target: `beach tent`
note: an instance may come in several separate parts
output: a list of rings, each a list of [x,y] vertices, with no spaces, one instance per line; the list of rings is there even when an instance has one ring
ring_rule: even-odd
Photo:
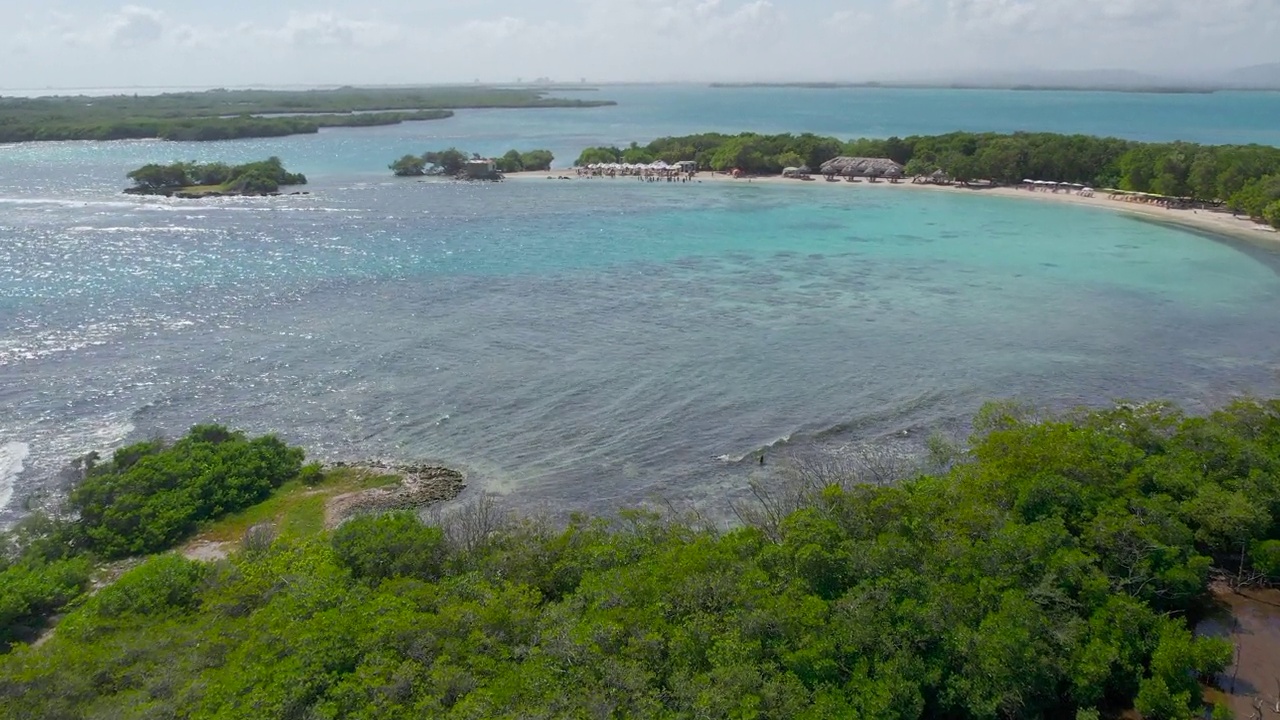
[[[786,167],[781,174],[785,177],[791,177],[800,174],[800,168],[796,167]]]

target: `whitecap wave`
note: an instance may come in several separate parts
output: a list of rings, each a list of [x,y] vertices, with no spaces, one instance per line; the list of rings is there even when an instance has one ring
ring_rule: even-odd
[[[738,464],[749,458],[758,458],[761,454],[774,449],[788,445],[793,441],[794,432],[780,437],[766,444],[751,451],[737,455],[724,454],[716,457],[717,461],[727,464]]]
[[[107,201],[87,199],[47,198],[36,197],[8,198],[0,197],[0,205],[36,206],[47,205],[62,207],[77,207],[134,208],[139,206],[139,202],[123,201]]]
[[[14,494],[17,477],[24,471],[23,461],[30,455],[30,448],[28,444],[20,442],[10,442],[0,446],[0,511],[4,510],[10,502]]]

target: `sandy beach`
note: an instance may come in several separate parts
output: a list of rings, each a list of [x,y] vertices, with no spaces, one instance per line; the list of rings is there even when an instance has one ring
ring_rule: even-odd
[[[908,179],[894,184],[884,180],[876,182],[829,182],[817,176],[811,182],[778,176],[757,176],[746,178],[735,178],[725,173],[700,172],[692,183],[726,183],[772,185],[803,185],[833,189],[840,188],[851,191],[889,189],[957,193],[1007,197],[1033,201],[1057,202],[1132,214],[1150,220],[1178,225],[1208,233],[1227,236],[1273,247],[1280,245],[1280,233],[1270,227],[1230,213],[1204,210],[1172,209],[1143,203],[1109,199],[1107,191],[1099,190],[1092,196],[1084,196],[1071,192],[1032,191],[1015,187],[996,187],[945,185],[926,183],[913,183]],[[505,177],[512,180],[555,179],[566,177],[573,181],[605,183],[616,182],[640,182],[633,177],[605,178],[580,178],[571,170],[560,169],[551,171],[511,173]]]

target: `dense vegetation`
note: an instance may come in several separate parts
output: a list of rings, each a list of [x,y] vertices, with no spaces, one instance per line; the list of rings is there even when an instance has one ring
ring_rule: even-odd
[[[199,141],[314,133],[323,127],[358,127],[451,117],[450,109],[473,108],[587,107],[614,103],[553,98],[540,91],[482,87],[440,87],[290,91],[250,90],[217,90],[144,96],[0,98],[0,142],[67,140],[165,139]]]
[[[738,507],[745,526],[724,533],[702,522],[627,511],[612,521],[575,518],[565,527],[504,516],[482,501],[432,527],[405,513],[357,519],[328,535],[271,539],[255,534],[227,561],[204,565],[168,555],[151,559],[76,607],[41,648],[20,647],[0,660],[0,714],[5,717],[360,718],[629,717],[768,718],[1090,718],[1135,706],[1147,719],[1184,720],[1200,712],[1200,682],[1231,661],[1226,641],[1194,638],[1188,628],[1205,606],[1211,577],[1242,583],[1280,581],[1280,402],[1241,402],[1208,417],[1186,417],[1166,406],[1129,406],[1037,421],[1004,404],[981,412],[970,452],[935,454],[932,473],[893,484],[828,472],[823,464],[795,464],[791,483],[756,487],[759,504]]]
[[[396,176],[407,177],[437,174],[455,176],[461,173],[469,158],[479,158],[479,154],[469,154],[452,147],[446,150],[426,152],[420,156],[406,155],[388,165]],[[553,154],[546,150],[535,150],[523,153],[514,149],[494,161],[498,172],[540,171],[549,170],[554,160]]]
[[[702,168],[776,174],[786,167],[806,165],[816,171],[825,161],[840,155],[889,158],[906,166],[907,175],[928,175],[940,170],[959,181],[983,179],[1009,185],[1026,179],[1081,183],[1098,187],[1225,202],[1232,209],[1280,228],[1280,148],[1265,146],[1208,146],[1189,143],[1145,143],[1109,138],[1041,133],[954,133],[945,135],[845,141],[813,135],[710,134],[662,138],[644,146],[587,148],[576,164],[696,160]]]
[[[306,184],[307,180],[303,174],[288,172],[276,156],[263,161],[234,166],[221,163],[177,162],[169,165],[149,164],[128,173],[127,177],[135,182],[131,192],[145,193],[185,188],[203,188],[221,192],[244,193],[276,193],[280,187]]]
[[[545,171],[550,170],[551,166],[554,161],[554,156],[549,150],[535,150],[523,153],[513,149],[496,159],[498,170],[502,172]]]
[[[316,466],[301,467],[303,452],[269,436],[249,440],[243,434],[212,425],[194,427],[188,435],[171,445],[157,439],[118,449],[107,463],[92,454],[77,463],[83,477],[58,513],[31,515],[0,540],[0,649],[39,630],[45,619],[81,594],[87,587],[94,562],[164,551],[186,539],[199,525],[264,501],[273,489],[301,474],[316,474]]]
[[[174,141],[211,141],[248,138],[276,137],[300,134],[313,134],[326,127],[362,127],[392,125],[407,121],[435,120],[453,116],[451,111],[427,110],[428,111],[262,117],[251,116],[169,119],[135,118],[109,122],[48,124],[6,127],[0,123],[0,142],[13,142],[59,140],[81,140],[160,139]]]

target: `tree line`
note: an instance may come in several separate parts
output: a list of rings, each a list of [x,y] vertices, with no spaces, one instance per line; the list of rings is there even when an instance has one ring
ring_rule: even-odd
[[[404,156],[387,166],[396,176],[407,177],[437,174],[456,176],[462,172],[469,160],[482,158],[478,153],[469,154],[454,148],[441,151],[430,151],[418,156],[410,154]],[[549,150],[535,150],[524,152],[513,149],[503,155],[494,159],[496,171],[504,173],[527,171],[545,171],[550,169],[555,157]]]
[[[172,119],[134,118],[94,122],[55,122],[34,124],[6,123],[0,116],[0,143],[33,141],[151,139],[198,142],[250,138],[262,138],[317,133],[321,128],[338,127],[363,127],[393,125],[408,121],[436,120],[451,117],[454,113],[444,110],[321,115],[299,115],[268,117],[250,116]]]
[[[250,535],[227,560],[206,565],[171,555],[153,557],[71,610],[47,642],[0,656],[0,714],[6,717],[377,718],[653,717],[658,718],[1099,718],[1134,709],[1151,720],[1186,720],[1203,714],[1202,686],[1233,659],[1230,643],[1191,632],[1211,602],[1210,582],[1280,583],[1280,402],[1241,401],[1204,417],[1187,416],[1167,404],[1131,405],[1043,418],[1012,404],[992,404],[978,414],[966,452],[934,442],[928,464],[900,481],[794,461],[785,483],[756,486],[757,503],[737,506],[742,525],[726,530],[699,517],[624,510],[612,519],[573,516],[565,525],[505,514],[483,499],[427,524],[410,513],[363,517],[315,537]],[[162,469],[131,470],[157,455],[136,446],[113,461],[131,480],[101,482],[72,495],[96,533],[77,535],[112,554],[169,546],[183,523],[168,523],[170,506],[214,509],[251,501],[298,467],[290,451],[269,451],[257,479],[243,440],[218,463],[194,454]],[[123,497],[135,524],[106,520]],[[30,553],[44,535],[30,527],[17,545]],[[8,553],[6,573],[21,574],[25,555]],[[220,432],[200,430],[194,443],[220,439]],[[172,488],[169,499],[148,499],[155,488]],[[213,473],[233,459],[240,472]]]
[[[1232,210],[1280,227],[1280,148],[1258,145],[1201,145],[1193,143],[1147,143],[1113,138],[1045,133],[1002,134],[957,132],[943,135],[846,140],[809,134],[708,134],[661,138],[643,146],[587,148],[578,158],[577,165],[620,162],[633,163],[695,161],[703,168],[721,171],[739,168],[748,173],[777,174],[787,167],[807,166],[815,173],[824,162],[840,155],[891,159],[905,166],[906,175],[925,176],[939,171],[958,181],[988,180],[1001,184],[1016,184],[1025,179],[1075,183],[1226,204]]]
[[[482,108],[591,107],[615,103],[550,97],[544,91],[483,87],[391,88],[343,88],[328,90],[286,91],[272,90],[217,90],[150,95],[20,97],[0,97],[0,143],[33,141],[151,139],[202,141],[315,133],[325,127],[360,127],[449,118],[455,108]]]
[[[176,162],[168,165],[148,164],[128,173],[127,177],[135,183],[131,191],[144,193],[194,187],[216,188],[221,191],[249,193],[266,193],[277,192],[280,187],[307,184],[304,174],[287,172],[279,158],[273,156],[263,161],[233,166],[223,163]]]

